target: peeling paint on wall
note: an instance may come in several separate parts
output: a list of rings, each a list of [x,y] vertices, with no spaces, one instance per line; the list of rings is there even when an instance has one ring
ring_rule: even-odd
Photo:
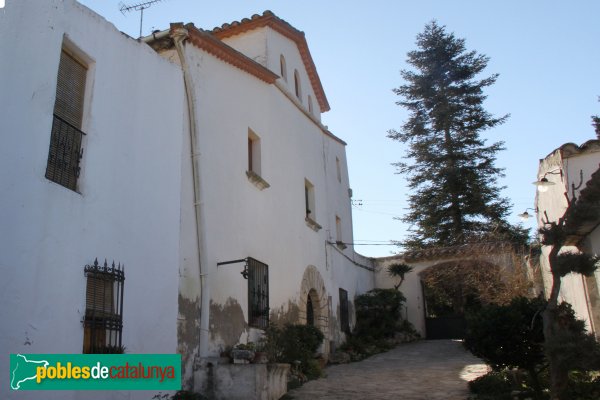
[[[249,328],[245,320],[242,308],[238,302],[234,298],[229,297],[224,305],[214,303],[211,299],[209,319],[211,341],[215,342],[219,342],[225,347],[233,346],[238,343],[240,336]]]
[[[286,324],[295,324],[299,323],[299,308],[296,303],[289,300],[287,306],[283,305],[278,308],[271,310],[270,315],[270,324],[278,326],[282,326]]]
[[[200,312],[198,299],[192,300],[185,298],[180,294],[178,298],[179,312],[177,324],[177,329],[178,343],[177,350],[182,358],[182,388],[193,388],[193,372],[194,356],[197,352],[199,344],[199,320]]]

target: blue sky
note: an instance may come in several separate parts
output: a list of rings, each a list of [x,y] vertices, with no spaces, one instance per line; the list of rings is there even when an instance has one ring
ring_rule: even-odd
[[[589,116],[600,113],[600,25],[597,21],[600,10],[600,2],[596,0],[572,1],[535,0],[523,1],[440,0],[406,1],[391,0],[366,2],[353,0],[303,1],[277,0],[223,0],[218,2],[181,0],[163,0],[144,12],[143,34],[147,35],[154,29],[167,29],[170,22],[192,22],[199,28],[208,29],[269,10],[304,32],[332,110],[323,115],[323,122],[334,133],[346,141],[350,180],[355,200],[362,200],[362,206],[353,207],[355,243],[383,243],[405,237],[408,226],[392,218],[405,214],[407,190],[403,176],[396,174],[392,163],[401,159],[405,150],[402,145],[387,138],[387,130],[400,128],[408,113],[394,103],[398,100],[391,89],[402,84],[399,71],[406,68],[406,53],[415,48],[415,38],[427,22],[435,19],[458,37],[465,38],[467,48],[491,57],[486,73],[500,73],[499,81],[487,90],[486,109],[496,115],[512,114],[507,123],[483,134],[490,141],[504,141],[507,149],[499,155],[497,165],[505,169],[506,176],[500,182],[505,188],[502,193],[514,204],[510,222],[519,222],[517,214],[533,206],[538,160],[568,141],[580,144],[595,137]],[[122,31],[134,37],[139,35],[139,12],[121,14],[118,0],[81,0]],[[368,256],[387,256],[399,250],[396,246],[362,245],[355,249]],[[524,226],[533,228],[535,223],[531,218]],[[123,0],[128,6],[136,3]]]

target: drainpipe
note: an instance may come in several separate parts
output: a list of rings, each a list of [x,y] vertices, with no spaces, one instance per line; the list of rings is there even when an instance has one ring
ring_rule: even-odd
[[[186,60],[184,42],[188,37],[188,31],[181,26],[171,26],[170,35],[173,39],[176,50],[182,67],[185,87],[189,121],[189,129],[191,153],[193,186],[194,192],[194,208],[196,224],[195,223],[197,241],[198,261],[198,269],[201,289],[199,309],[200,317],[200,329],[199,336],[200,340],[198,357],[202,358],[207,356],[208,348],[209,316],[207,308],[209,301],[209,294],[207,288],[207,274],[203,273],[202,262],[204,251],[202,211],[199,158],[200,153],[197,152],[198,146],[196,110],[196,104],[193,89],[193,83],[188,64]]]

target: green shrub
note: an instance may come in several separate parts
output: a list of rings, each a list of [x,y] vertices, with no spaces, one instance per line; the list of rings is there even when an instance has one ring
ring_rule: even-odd
[[[317,379],[323,377],[323,371],[320,364],[318,360],[314,359],[308,359],[302,370],[304,374],[308,380],[312,380]]]
[[[598,372],[592,373],[587,373],[575,372],[570,374],[569,384],[566,393],[567,398],[575,400],[595,400],[600,399],[600,376]]]
[[[394,336],[398,331],[413,335],[418,336],[413,326],[407,321],[401,321],[400,311],[406,299],[401,292],[394,289],[375,289],[356,297],[355,301],[356,317],[356,324],[353,332],[346,335],[346,341],[339,349],[349,354],[351,361],[358,361],[375,354],[389,350],[395,346]]]
[[[512,300],[510,304],[503,306],[492,304],[483,306],[475,311],[471,310],[466,316],[467,322],[465,345],[474,355],[482,359],[497,371],[508,368],[517,368],[525,370],[529,375],[531,386],[539,398],[542,392],[542,387],[538,378],[539,371],[545,362],[543,324],[540,314],[546,304],[545,300],[519,297]]]
[[[507,368],[522,368],[528,370],[535,368],[544,362],[543,335],[543,326],[540,312],[545,307],[546,301],[538,299],[521,298],[514,298],[509,305],[503,306],[491,304],[470,312],[466,314],[467,325],[465,341],[465,346],[476,356],[480,358],[497,370]]]
[[[402,293],[394,289],[374,289],[364,294],[356,297],[355,301],[356,317],[356,324],[353,334],[362,337],[370,337],[374,339],[393,338],[395,333],[399,330],[400,316],[400,312],[402,305],[406,300]]]
[[[512,385],[505,371],[492,371],[480,377],[479,377],[474,380],[469,382],[469,388],[471,392],[477,394],[477,399],[485,399],[512,400],[511,391],[512,393]]]
[[[271,362],[277,362],[288,363],[294,365],[298,364],[298,368],[300,373],[310,379],[315,379],[321,376],[321,369],[319,364],[315,359],[315,355],[324,338],[323,334],[318,328],[308,325],[293,325],[289,324],[281,328],[275,326],[271,326],[265,330],[265,334],[260,344],[264,349],[268,357]]]

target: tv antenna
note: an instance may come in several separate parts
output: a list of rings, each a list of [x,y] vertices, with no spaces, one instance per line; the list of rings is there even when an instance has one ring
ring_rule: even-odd
[[[121,2],[119,4],[120,8],[119,9],[124,16],[125,12],[140,11],[140,33],[139,37],[142,37],[142,33],[143,17],[144,10],[150,7],[154,4],[159,2],[163,0],[149,0],[144,2],[128,5]]]

